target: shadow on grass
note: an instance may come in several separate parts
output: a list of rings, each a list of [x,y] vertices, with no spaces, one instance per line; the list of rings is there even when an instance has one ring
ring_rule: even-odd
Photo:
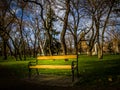
[[[107,60],[93,61],[87,62],[85,63],[84,70],[80,72],[81,77],[80,75],[79,80],[76,84],[78,86],[84,86],[82,87],[86,86],[91,87],[97,87],[95,88],[100,87],[119,87],[120,85],[120,60],[118,59],[114,60]]]
[[[14,61],[12,62],[4,62],[0,63],[0,78],[4,78],[2,79],[7,78],[22,78],[27,77],[28,73],[28,61]]]

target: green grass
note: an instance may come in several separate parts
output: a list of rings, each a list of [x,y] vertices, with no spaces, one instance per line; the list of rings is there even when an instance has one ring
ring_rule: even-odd
[[[95,86],[94,85],[97,87],[108,86],[116,85],[119,86],[120,80],[120,55],[108,55],[104,56],[104,59],[100,60],[95,57],[97,56],[93,56],[92,58],[88,56],[89,57],[83,56],[80,58],[79,59],[79,71],[81,75],[79,82],[76,84],[81,85]],[[109,78],[112,78],[112,81],[109,80]]]
[[[76,85],[83,86],[85,86],[100,87],[105,86],[119,86],[120,84],[120,55],[106,55],[105,54],[104,59],[101,60],[97,59],[97,56],[92,56],[92,57],[84,55],[79,55],[79,60],[78,58],[79,63],[78,64],[80,77],[78,79],[78,84],[77,82]],[[5,60],[0,60],[0,72],[3,72],[0,74],[0,78],[12,78],[10,77],[17,78],[24,78],[28,77],[28,63],[29,61],[33,61],[36,59],[32,58],[29,58],[25,61],[15,61],[12,57],[12,60],[10,57],[10,60],[4,61]],[[69,70],[40,70],[39,69],[40,73],[45,74],[64,75],[70,76],[71,75],[71,71]],[[69,62],[62,60],[54,60],[56,61],[50,60],[52,61],[43,61],[38,63],[40,64],[44,64],[48,63],[57,64],[68,64],[72,61],[67,61]],[[35,74],[35,72],[33,69],[33,74]]]

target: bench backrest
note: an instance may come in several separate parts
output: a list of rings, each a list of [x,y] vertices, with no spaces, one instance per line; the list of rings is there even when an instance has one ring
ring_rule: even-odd
[[[45,60],[58,59],[77,59],[77,55],[63,55],[59,56],[39,56],[38,55],[37,60]]]

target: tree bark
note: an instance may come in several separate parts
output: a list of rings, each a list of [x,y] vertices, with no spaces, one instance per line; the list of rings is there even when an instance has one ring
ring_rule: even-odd
[[[66,55],[67,54],[67,50],[65,40],[65,35],[67,27],[68,21],[68,17],[70,10],[70,0],[66,0],[66,10],[65,14],[64,21],[63,29],[62,30],[60,40],[61,38],[61,42],[63,53],[64,54]]]
[[[87,54],[88,56],[92,56],[92,50],[90,45],[88,48]]]
[[[100,47],[99,45],[100,48],[98,50],[98,54],[101,54],[97,56],[99,57],[97,58],[102,59],[103,57],[103,45],[104,39],[104,35],[106,28],[109,18],[110,15],[114,4],[116,2],[112,1],[111,0],[111,4],[112,4],[109,9],[107,16],[105,20],[102,32],[102,42]],[[99,52],[99,50],[100,50],[100,51]]]
[[[7,43],[4,39],[3,44],[4,49],[3,47],[4,53],[3,51],[4,56],[4,60],[7,60]]]
[[[76,37],[74,37],[74,41],[75,49],[75,53],[77,56],[78,52],[78,46]]]

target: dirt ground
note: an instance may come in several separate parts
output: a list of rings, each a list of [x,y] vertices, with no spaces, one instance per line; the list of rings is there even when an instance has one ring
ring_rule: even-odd
[[[1,78],[0,81],[0,90],[7,90],[9,89],[16,90],[20,89],[18,90],[29,90],[27,89],[32,90],[37,90],[35,89],[44,90],[62,90],[60,89],[65,90],[72,90],[77,88],[79,87],[73,87],[73,83],[74,84],[71,80],[71,77],[62,76],[58,76],[44,75],[38,75],[40,76],[35,76],[30,79],[28,78],[21,79],[15,78]]]
[[[15,75],[13,73],[13,76],[11,71],[0,67],[0,90],[120,90],[120,86],[116,87],[102,87],[100,86],[96,87],[96,85],[94,86],[89,85],[85,86],[79,85],[79,86],[75,84],[78,80],[79,79],[75,78],[75,82],[72,82],[71,78],[72,80],[71,76],[58,76],[46,75],[32,76],[32,77],[30,80],[27,76],[27,78],[19,78]]]
[[[76,86],[74,85],[76,81],[74,83],[71,81],[71,77],[65,76],[55,76],[45,75],[41,75],[39,76],[35,76],[30,79],[28,78],[21,79],[15,78],[0,78],[0,90],[120,90],[120,88],[116,87],[105,87],[107,88],[100,87],[96,88],[98,87],[91,87],[87,86],[89,87]]]

